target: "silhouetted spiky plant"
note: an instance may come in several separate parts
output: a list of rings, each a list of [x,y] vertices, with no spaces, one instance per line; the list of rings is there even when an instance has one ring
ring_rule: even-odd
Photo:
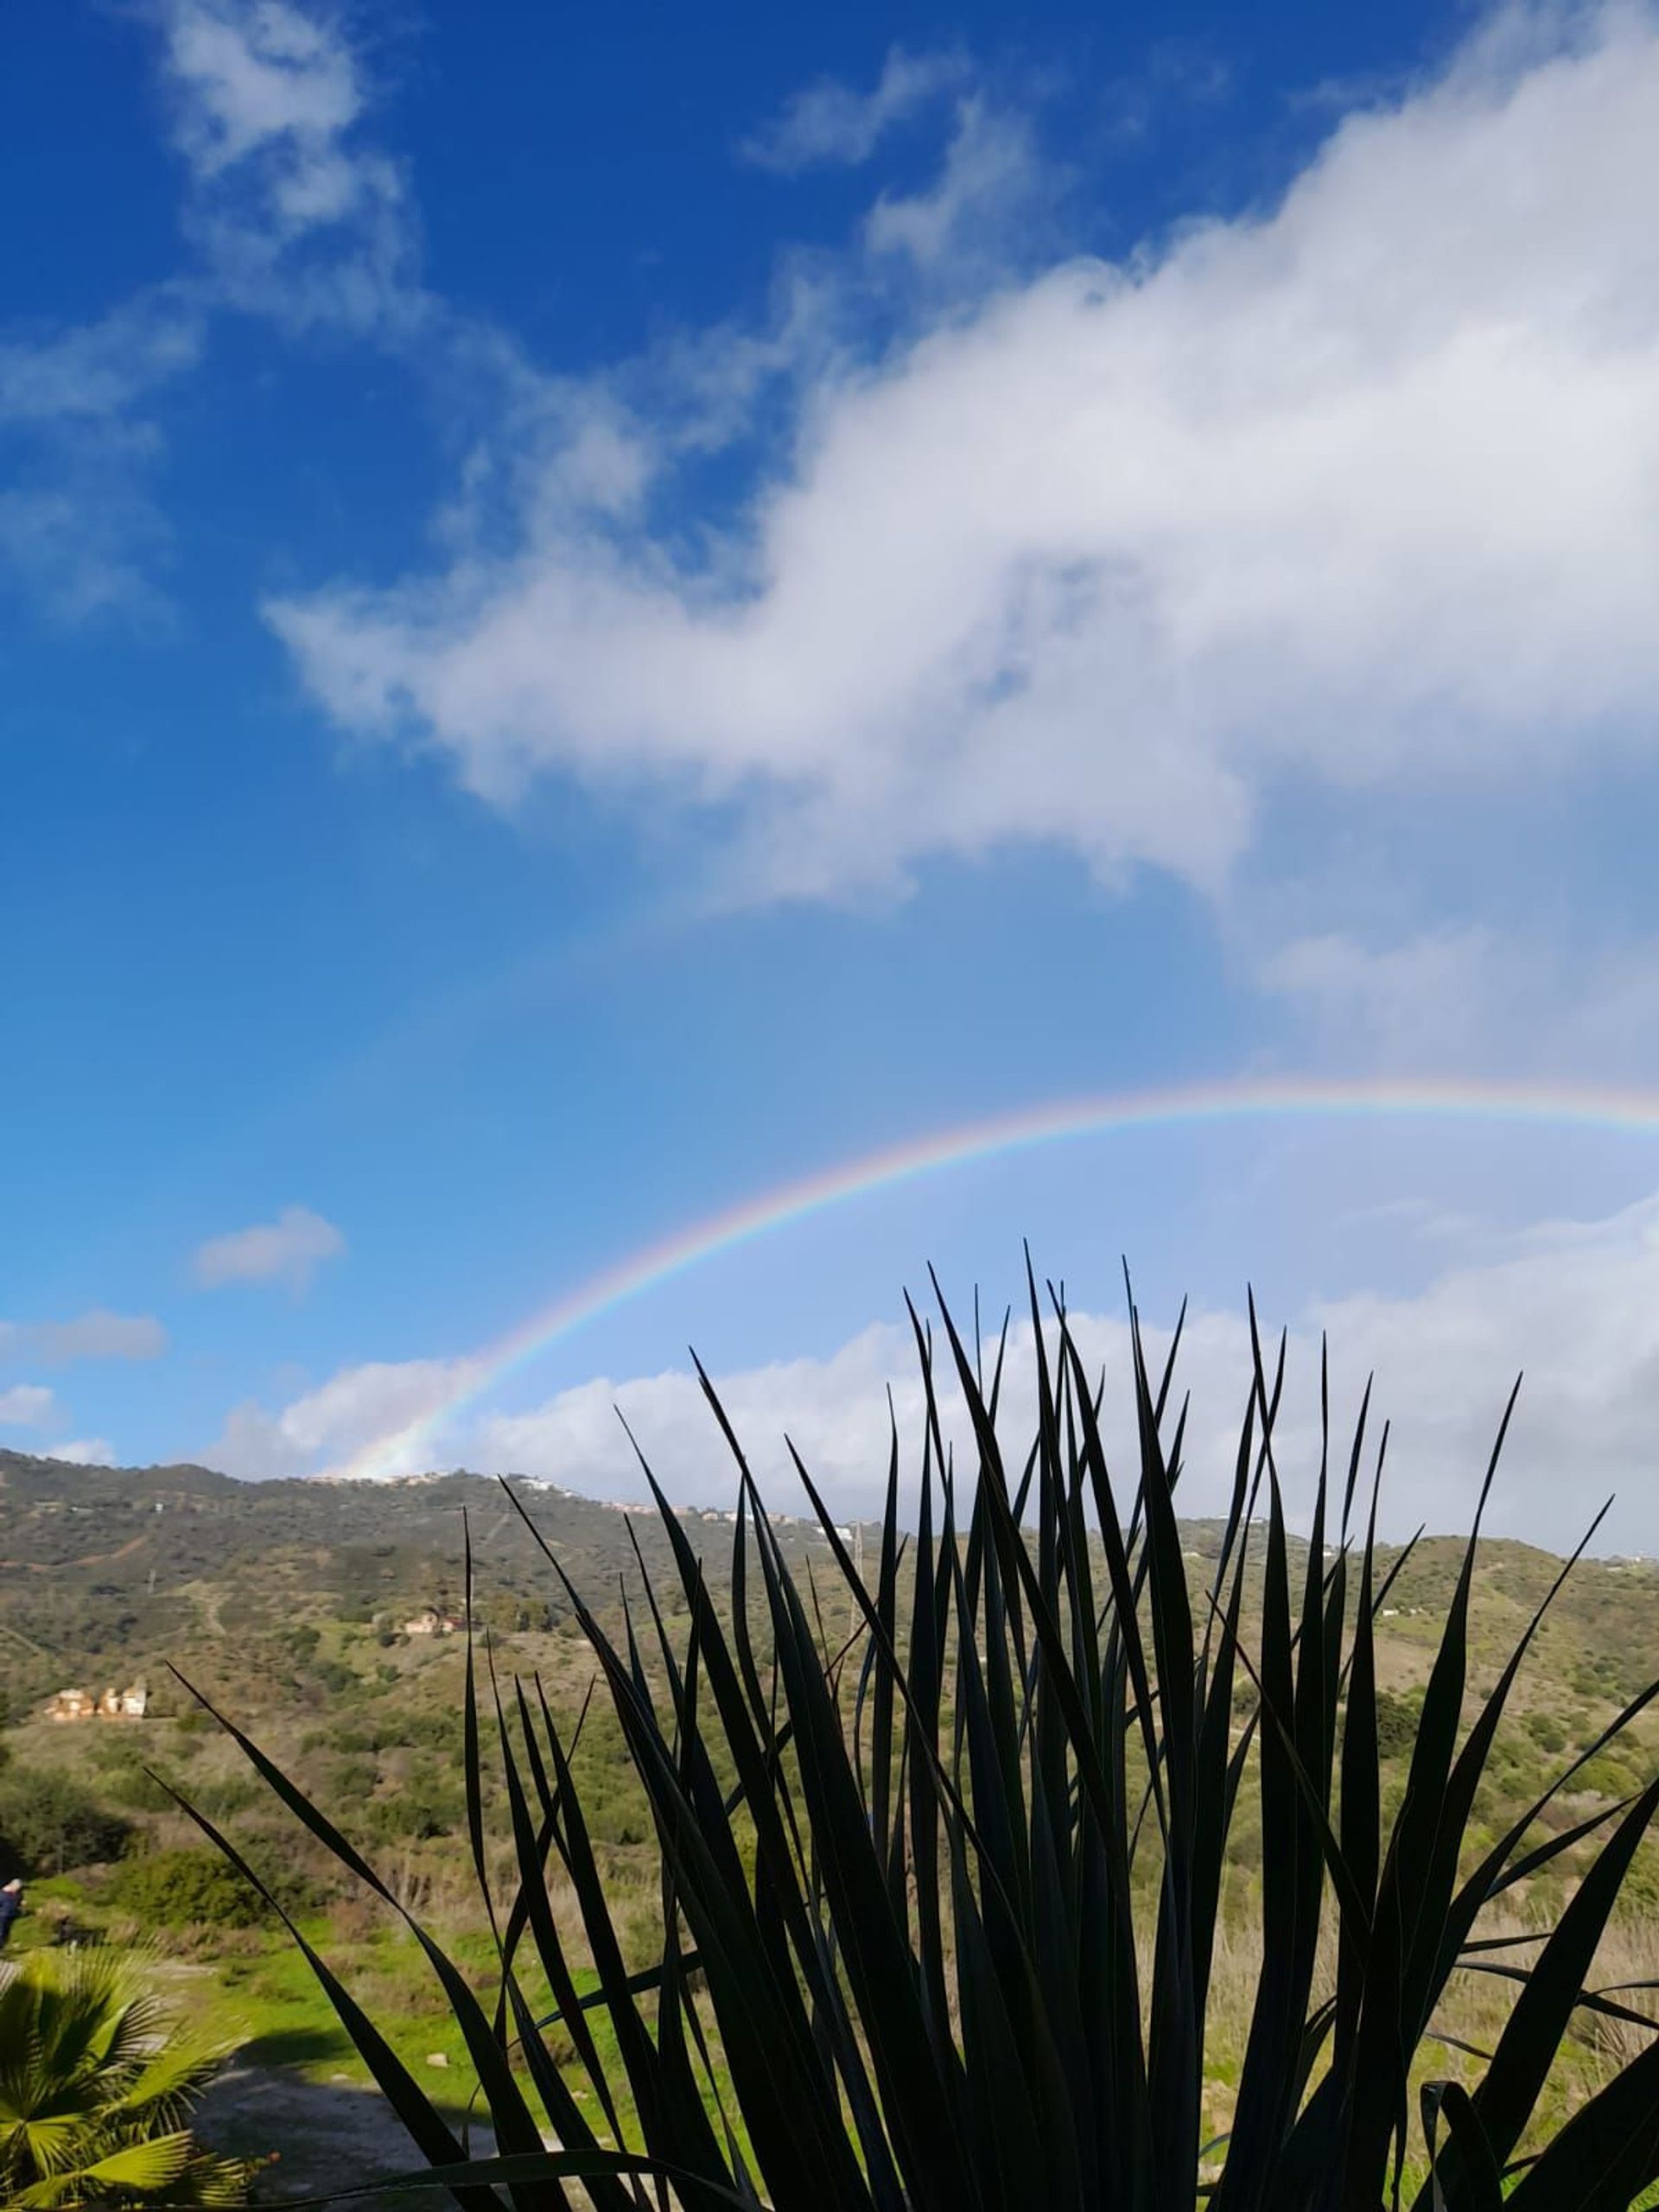
[[[1620,2212],[1659,2171],[1659,2047],[1647,2047],[1528,2158],[1517,2153],[1576,2007],[1641,2018],[1584,1985],[1622,1881],[1659,1801],[1659,1783],[1602,1816],[1542,1837],[1535,1823],[1570,1777],[1650,1701],[1649,1689],[1486,1850],[1471,1843],[1475,1796],[1537,1616],[1465,1726],[1471,1535],[1426,1689],[1403,1800],[1391,1822],[1382,1815],[1372,1624],[1387,1593],[1375,1552],[1376,1481],[1357,1527],[1366,1411],[1339,1465],[1320,1465],[1306,1554],[1288,1541],[1273,1437],[1282,1378],[1255,1353],[1224,1533],[1208,1587],[1192,1589],[1174,1514],[1185,1419],[1132,1332],[1138,1461],[1132,1490],[1108,1466],[1096,1384],[1060,1311],[1045,1329],[1033,1287],[1037,1431],[1017,1471],[1005,1463],[999,1421],[1007,1331],[988,1376],[945,1314],[944,1342],[976,1446],[970,1484],[945,1457],[930,1336],[916,1329],[927,1407],[915,1529],[901,1534],[896,1437],[874,1579],[862,1580],[804,1466],[799,1471],[853,1610],[853,1641],[831,1651],[817,1599],[792,1574],[711,1389],[741,1473],[728,1607],[711,1599],[693,1543],[656,1486],[688,1625],[676,1640],[648,1586],[650,1667],[631,1620],[617,1642],[569,1590],[655,1820],[662,1860],[660,1963],[630,1976],[560,1727],[536,1684],[494,1693],[498,1750],[518,1867],[511,1902],[488,1899],[475,1675],[468,1660],[465,1753],[474,1856],[499,1945],[502,1995],[492,2016],[430,1935],[411,1922],[464,2031],[499,2152],[474,2160],[321,1959],[307,1953],[369,2069],[467,2211],[565,2207],[575,2176],[601,2212],[662,2203],[770,2205],[783,2212],[1168,2212],[1208,2197],[1218,2212],[1370,2212],[1401,2202],[1413,2072],[1454,1971],[1507,1975],[1519,1993],[1473,2089],[1432,2084],[1421,2105],[1431,2171],[1415,2204],[1481,2212]],[[1260,1794],[1260,1965],[1229,2133],[1206,2145],[1203,2110],[1208,1995],[1230,1830],[1242,1790]],[[1560,1852],[1582,1844],[1595,1853],[1555,1928],[1529,1950],[1480,1931],[1480,1915]],[[349,1869],[389,1894],[340,1832],[238,1731],[264,1778]],[[598,1983],[582,1996],[548,1878],[556,1857]],[[531,1954],[556,2010],[537,2018],[518,1967]],[[614,2079],[589,2028],[597,2005],[614,2029]],[[619,2153],[625,2087],[638,2150]],[[576,2054],[563,2072],[551,2054],[555,2025]]]

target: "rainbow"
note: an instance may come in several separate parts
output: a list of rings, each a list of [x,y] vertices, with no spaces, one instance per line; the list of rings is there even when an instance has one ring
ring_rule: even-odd
[[[352,1479],[378,1478],[418,1465],[443,1427],[517,1370],[584,1325],[709,1260],[836,1205],[962,1166],[1057,1142],[1141,1128],[1192,1126],[1255,1118],[1390,1116],[1580,1126],[1635,1134],[1659,1134],[1659,1094],[1467,1080],[1339,1081],[1305,1078],[1244,1078],[1031,1106],[893,1144],[749,1198],[622,1259],[538,1309],[502,1337],[454,1364],[458,1379],[447,1394],[416,1419],[375,1440],[337,1473]]]

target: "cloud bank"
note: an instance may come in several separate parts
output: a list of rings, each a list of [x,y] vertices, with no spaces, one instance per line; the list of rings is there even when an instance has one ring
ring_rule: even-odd
[[[1289,1382],[1279,1440],[1281,1464],[1292,1489],[1317,1466],[1319,1345],[1328,1337],[1337,1419],[1352,1419],[1368,1373],[1376,1374],[1376,1410],[1395,1426],[1384,1523],[1396,1533],[1424,1522],[1437,1531],[1465,1525],[1511,1382],[1525,1369],[1522,1398],[1492,1503],[1492,1529],[1568,1546],[1609,1491],[1620,1496],[1605,1540],[1617,1550],[1659,1549],[1659,1197],[1599,1220],[1544,1224],[1503,1239],[1485,1255],[1447,1260],[1420,1290],[1312,1302],[1290,1319]],[[619,1409],[670,1496],[691,1503],[729,1503],[734,1472],[693,1375],[675,1371],[590,1381],[526,1410],[470,1415],[442,1438],[445,1464],[532,1474],[595,1496],[641,1497],[645,1491]],[[797,1493],[784,1440],[791,1437],[838,1511],[876,1510],[887,1468],[890,1390],[912,1479],[918,1466],[924,1402],[906,1328],[873,1325],[830,1355],[715,1374],[724,1403],[772,1503],[788,1506]],[[444,1406],[476,1376],[467,1362],[426,1361],[348,1368],[276,1414],[245,1407],[207,1459],[242,1475],[296,1474],[346,1465],[368,1443]],[[1192,1402],[1184,1498],[1191,1514],[1214,1512],[1224,1505],[1249,1376],[1248,1324],[1243,1310],[1199,1312],[1186,1329],[1179,1375]],[[1107,1443],[1122,1465],[1132,1461],[1127,1330],[1116,1318],[1081,1313],[1073,1321],[1086,1357],[1107,1375]],[[1021,1450],[1032,1422],[1027,1324],[1012,1332],[1006,1431],[1011,1450]],[[1149,1342],[1161,1354],[1169,1338],[1149,1318]],[[954,1434],[967,1456],[966,1426],[957,1414]]]
[[[923,319],[879,359],[833,350],[804,377],[787,449],[759,479],[740,522],[694,556],[676,522],[676,444],[637,419],[626,443],[649,496],[598,519],[545,493],[559,456],[536,464],[511,545],[467,543],[449,567],[370,592],[340,584],[270,607],[309,687],[340,723],[437,747],[471,787],[506,802],[544,775],[717,824],[728,872],[750,896],[832,894],[901,880],[922,859],[1039,841],[1073,849],[1105,877],[1145,863],[1211,887],[1225,878],[1287,778],[1333,790],[1472,788],[1650,753],[1659,657],[1659,24],[1645,7],[1506,14],[1410,94],[1347,116],[1275,207],[1236,219],[1200,222],[1118,263],[1073,258]],[[858,152],[868,111],[798,128],[797,143]]]

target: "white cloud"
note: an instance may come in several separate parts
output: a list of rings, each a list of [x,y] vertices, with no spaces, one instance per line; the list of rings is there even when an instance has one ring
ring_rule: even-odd
[[[1558,1077],[1562,1067],[1592,1068],[1603,1077],[1643,1076],[1651,1071],[1652,1039],[1659,1025],[1659,947],[1643,938],[1586,946],[1563,929],[1505,933],[1484,924],[1466,924],[1370,943],[1338,931],[1293,939],[1264,957],[1256,972],[1262,987],[1299,1007],[1309,1018],[1316,1038],[1338,1065],[1440,1072],[1484,1065]]]
[[[183,219],[195,251],[185,268],[82,327],[10,334],[0,341],[0,428],[17,450],[1,456],[10,480],[0,498],[0,582],[24,588],[54,621],[69,625],[112,613],[156,620],[168,612],[156,581],[170,542],[150,484],[165,449],[153,402],[163,386],[200,364],[213,321],[231,308],[302,330],[323,327],[399,344],[426,326],[434,308],[419,285],[417,232],[398,168],[359,129],[368,103],[360,67],[334,15],[291,0],[148,0],[147,11],[158,33],[174,140],[189,178]]]
[[[838,79],[826,79],[792,96],[779,116],[745,142],[740,152],[754,165],[791,175],[815,166],[856,166],[868,161],[888,132],[938,97],[959,89],[970,74],[964,57],[946,52],[912,54],[896,45],[888,53],[879,81],[869,92],[861,92]]]
[[[1481,1051],[1497,941],[1493,931],[1482,925],[1434,931],[1391,944],[1370,947],[1339,931],[1298,938],[1276,950],[1262,964],[1258,977],[1264,988],[1303,1007],[1323,1034],[1374,1064],[1389,1066],[1459,1065]]]
[[[203,1454],[207,1463],[232,1475],[254,1479],[312,1474],[349,1463],[365,1446],[435,1414],[478,1376],[475,1363],[467,1360],[367,1363],[346,1369],[274,1414],[252,1402],[233,1409],[220,1436]],[[419,1471],[394,1465],[389,1472]]]
[[[37,1357],[54,1362],[106,1359],[146,1359],[160,1356],[167,1348],[167,1333],[156,1316],[121,1314],[97,1307],[66,1321],[34,1323],[0,1322],[0,1357]]]
[[[188,166],[194,187],[188,219],[219,302],[301,326],[330,324],[365,333],[407,334],[426,308],[416,276],[416,232],[398,166],[359,131],[368,102],[361,68],[337,18],[322,8],[276,0],[159,0],[158,10],[176,146]]]
[[[85,1466],[111,1466],[117,1464],[113,1447],[107,1439],[95,1437],[73,1440],[53,1445],[42,1452],[41,1457],[71,1465]]]
[[[1506,1395],[1517,1370],[1528,1378],[1493,1499],[1491,1529],[1560,1547],[1570,1545],[1608,1491],[1621,1497],[1604,1539],[1611,1548],[1659,1550],[1659,1197],[1603,1219],[1545,1224],[1505,1237],[1486,1230],[1461,1252],[1424,1251],[1434,1271],[1420,1288],[1312,1300],[1291,1317],[1290,1364],[1278,1456],[1294,1504],[1318,1463],[1319,1337],[1329,1336],[1336,1418],[1351,1420],[1368,1373],[1376,1373],[1376,1413],[1394,1423],[1385,1525],[1453,1531],[1466,1525]],[[482,1375],[469,1363],[428,1361],[349,1369],[279,1413],[242,1408],[207,1459],[241,1474],[303,1473],[344,1469],[414,1421],[433,1425],[399,1455],[374,1455],[387,1473],[414,1473],[438,1465],[527,1473],[595,1496],[643,1497],[645,1490],[616,1413],[620,1408],[668,1495],[684,1503],[730,1503],[735,1473],[694,1376],[680,1371],[582,1384],[526,1411],[441,1417]],[[909,1484],[918,1471],[923,1402],[908,1330],[880,1324],[830,1355],[716,1374],[717,1389],[771,1504],[793,1510],[799,1495],[784,1445],[789,1435],[837,1511],[874,1512],[886,1484],[891,1389]],[[1196,1516],[1224,1508],[1249,1380],[1249,1335],[1243,1312],[1211,1310],[1189,1319],[1178,1378],[1192,1399],[1183,1509]],[[1106,1443],[1116,1465],[1133,1463],[1127,1333],[1120,1320],[1073,1314],[1084,1359],[1107,1376]],[[1006,1442],[1021,1452],[1033,1418],[1027,1324],[1013,1331],[1004,1399]],[[971,1465],[969,1439],[942,1358],[944,1416],[961,1459]],[[1160,1360],[1168,1335],[1149,1321],[1148,1344]]]
[[[448,571],[373,594],[338,588],[270,609],[315,693],[353,728],[406,733],[450,754],[470,786],[506,801],[543,773],[739,825],[731,871],[749,894],[817,894],[897,879],[919,857],[1039,839],[1074,847],[1104,874],[1145,861],[1213,884],[1249,842],[1266,792],[1299,777],[1327,786],[1475,786],[1649,747],[1659,664],[1659,24],[1645,7],[1506,17],[1409,98],[1348,117],[1271,212],[1193,226],[1119,264],[1073,260],[950,313],[866,367],[834,356],[803,394],[794,448],[705,560],[634,530],[591,527],[528,499],[518,546],[505,558],[467,545]]]
[[[168,540],[164,524],[137,476],[124,473],[121,448],[126,442],[116,441],[100,491],[93,483],[97,472],[84,449],[52,481],[0,492],[0,582],[27,594],[52,625],[69,628],[108,614],[149,620],[165,617],[165,605],[154,580]]]
[[[287,1206],[274,1222],[257,1224],[208,1240],[198,1248],[192,1261],[195,1279],[203,1287],[214,1287],[231,1283],[281,1281],[296,1294],[306,1289],[320,1264],[345,1252],[346,1238],[338,1228],[309,1208],[297,1205]]]
[[[98,420],[122,415],[137,402],[200,361],[203,335],[200,317],[186,298],[175,289],[159,288],[118,308],[97,322],[34,337],[0,341],[0,424],[13,425]]]
[[[890,1446],[889,1397],[898,1422],[905,1478],[912,1495],[918,1474],[925,1404],[909,1329],[878,1324],[824,1359],[800,1359],[715,1376],[716,1389],[760,1484],[773,1508],[794,1510],[798,1490],[784,1440],[791,1440],[823,1492],[838,1511],[877,1512],[885,1491]],[[617,1414],[620,1410],[669,1497],[689,1503],[729,1504],[736,1482],[733,1462],[692,1375],[672,1370],[650,1377],[589,1382],[527,1412],[481,1420],[448,1456],[490,1471],[526,1472],[600,1495],[642,1497],[647,1492]],[[1226,1424],[1242,1409],[1248,1377],[1248,1334],[1240,1315],[1203,1315],[1187,1325],[1185,1376],[1201,1403],[1198,1452],[1219,1470]],[[1117,1321],[1074,1313],[1073,1325],[1086,1358],[1108,1369],[1108,1441],[1116,1463],[1127,1465],[1131,1431],[1121,1395],[1128,1376],[1127,1330]],[[1031,1338],[1028,1321],[1011,1329],[1002,1405],[1005,1447],[1022,1454],[1035,1414],[1028,1377]],[[944,1433],[960,1464],[972,1465],[971,1434],[943,1340],[935,1370]],[[1193,1484],[1189,1510],[1209,1511],[1218,1492],[1206,1477]]]
[[[154,613],[157,603],[150,576],[167,550],[167,533],[149,490],[162,442],[143,410],[164,386],[192,368],[200,358],[204,327],[199,307],[176,288],[159,286],[85,327],[15,335],[0,342],[0,433],[8,484],[0,495],[0,578],[25,588],[54,620],[71,625],[108,612]]]
[[[163,12],[170,71],[193,103],[181,113],[178,135],[183,149],[200,173],[211,176],[274,142],[321,158],[358,118],[363,105],[349,51],[316,16],[278,0],[254,0],[254,4],[202,4],[202,0],[177,0]]]
[[[0,1392],[0,1427],[37,1427],[56,1417],[59,1409],[54,1393],[43,1385],[17,1384]]]
[[[1027,125],[1020,116],[999,111],[977,96],[963,101],[939,175],[931,188],[909,195],[881,194],[865,221],[864,239],[873,254],[904,254],[925,270],[950,259],[954,277],[961,281],[963,259],[994,256],[1007,233],[1026,219],[1043,175]]]
[[[530,1472],[603,1495],[633,1497],[648,1494],[617,1413],[625,1418],[658,1480],[672,1497],[727,1504],[735,1486],[735,1470],[693,1376],[672,1370],[617,1383],[601,1377],[563,1393],[532,1412],[485,1417],[464,1437],[463,1461],[491,1471]],[[902,1430],[918,1438],[922,1402],[907,1332],[880,1324],[866,1330],[826,1359],[797,1359],[720,1376],[716,1386],[760,1480],[795,1489],[781,1445],[786,1431],[827,1492],[842,1502],[873,1499],[886,1477],[888,1441],[887,1389],[892,1386]]]
[[[1108,86],[1101,110],[1110,139],[1122,146],[1147,140],[1155,124],[1170,109],[1214,106],[1228,97],[1233,87],[1232,72],[1223,54],[1202,40],[1176,37],[1155,41],[1140,68]]]

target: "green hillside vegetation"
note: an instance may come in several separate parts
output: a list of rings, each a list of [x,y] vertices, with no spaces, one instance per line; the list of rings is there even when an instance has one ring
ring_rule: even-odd
[[[0,1648],[14,1713],[67,1685],[94,1687],[146,1672],[156,1689],[163,1663],[192,1661],[207,1685],[262,1707],[272,1697],[338,1694],[367,1670],[366,1651],[379,1637],[389,1649],[403,1622],[426,1607],[453,1608],[459,1601],[461,1512],[471,1509],[475,1542],[490,1567],[479,1617],[499,1632],[555,1630],[569,1620],[569,1607],[538,1572],[536,1550],[494,1480],[462,1474],[375,1484],[300,1481],[244,1484],[194,1465],[130,1469],[77,1468],[0,1450]],[[635,1544],[658,1567],[667,1558],[657,1519],[543,1486],[525,1485],[534,1510],[584,1588],[611,1590],[633,1570]],[[780,1524],[785,1547],[825,1552],[821,1535],[800,1522]]]

